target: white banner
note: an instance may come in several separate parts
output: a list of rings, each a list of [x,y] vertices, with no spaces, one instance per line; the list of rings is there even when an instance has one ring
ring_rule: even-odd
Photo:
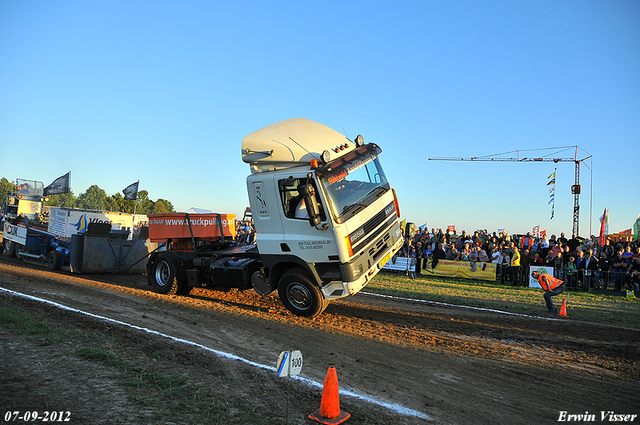
[[[147,223],[147,215],[135,214],[137,215],[115,212],[111,212],[89,211],[77,209],[71,209],[59,207],[51,207],[49,211],[49,222],[48,231],[57,237],[62,238],[70,239],[73,234],[86,231],[89,223],[110,223],[112,230],[130,230],[129,238],[131,238],[135,227]]]
[[[413,271],[415,268],[415,258],[399,257],[392,258],[382,267],[382,270],[389,271],[403,272],[409,270]]]
[[[542,289],[537,279],[534,279],[531,275],[532,272],[536,271],[541,274],[548,274],[552,276],[554,276],[554,269],[553,267],[543,266],[530,266],[529,275],[529,287],[534,288],[538,288]]]

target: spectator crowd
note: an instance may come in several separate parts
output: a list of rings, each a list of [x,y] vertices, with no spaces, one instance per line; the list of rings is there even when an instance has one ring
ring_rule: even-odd
[[[640,245],[637,241],[613,242],[608,238],[602,246],[598,237],[592,236],[588,239],[573,237],[568,240],[563,232],[559,237],[552,235],[548,240],[546,235],[534,236],[529,233],[525,235],[513,235],[503,232],[489,234],[486,229],[469,234],[464,229],[460,235],[450,230],[420,228],[413,238],[405,238],[405,243],[398,255],[415,259],[415,274],[421,274],[421,270],[431,267],[436,268],[439,260],[462,261],[469,261],[473,272],[478,266],[484,270],[487,263],[496,264],[496,280],[503,284],[515,286],[529,286],[529,271],[531,266],[544,266],[553,268],[553,276],[564,281],[568,289],[578,290],[601,289],[640,291]],[[249,245],[255,242],[256,233],[252,220],[236,220],[236,243]]]
[[[256,234],[255,227],[252,220],[248,220],[236,220],[236,231],[235,242],[241,245],[250,245],[255,242]]]
[[[428,267],[435,268],[440,260],[470,261],[472,271],[489,263],[496,264],[496,280],[502,284],[528,286],[530,266],[545,266],[553,268],[554,277],[565,281],[567,288],[575,290],[606,289],[640,291],[640,262],[639,245],[637,241],[615,243],[607,238],[603,246],[599,239],[593,235],[588,239],[578,237],[566,238],[564,232],[558,237],[552,235],[548,240],[546,235],[539,237],[530,234],[522,235],[512,235],[502,232],[489,234],[486,230],[478,231],[468,235],[463,229],[461,234],[451,231],[422,228],[411,238],[406,237],[406,242],[399,255],[407,257],[415,258],[415,273],[419,274]]]

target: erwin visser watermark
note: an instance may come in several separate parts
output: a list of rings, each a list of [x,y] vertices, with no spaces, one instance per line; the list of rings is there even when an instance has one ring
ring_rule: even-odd
[[[621,414],[609,410],[605,411],[601,411],[599,413],[590,413],[587,411],[584,413],[576,414],[570,413],[567,411],[560,411],[559,414],[558,422],[635,422],[638,417],[638,414],[633,414],[627,413]]]

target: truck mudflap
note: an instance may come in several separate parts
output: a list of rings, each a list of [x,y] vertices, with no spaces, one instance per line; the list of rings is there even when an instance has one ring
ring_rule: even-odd
[[[347,282],[332,282],[320,288],[325,299],[330,300],[342,298],[350,295],[354,295],[367,285],[383,267],[402,246],[404,242],[402,238],[399,238],[389,250],[384,254],[380,260],[371,267],[357,279],[355,281]]]

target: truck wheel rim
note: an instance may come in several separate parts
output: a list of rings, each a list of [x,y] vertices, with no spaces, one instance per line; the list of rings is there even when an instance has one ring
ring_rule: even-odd
[[[293,306],[300,310],[304,310],[308,309],[311,303],[311,294],[306,287],[297,283],[295,283],[289,286],[288,295],[289,300]]]
[[[164,286],[168,284],[170,275],[170,268],[166,261],[161,261],[156,268],[155,275],[156,281],[159,286]]]

